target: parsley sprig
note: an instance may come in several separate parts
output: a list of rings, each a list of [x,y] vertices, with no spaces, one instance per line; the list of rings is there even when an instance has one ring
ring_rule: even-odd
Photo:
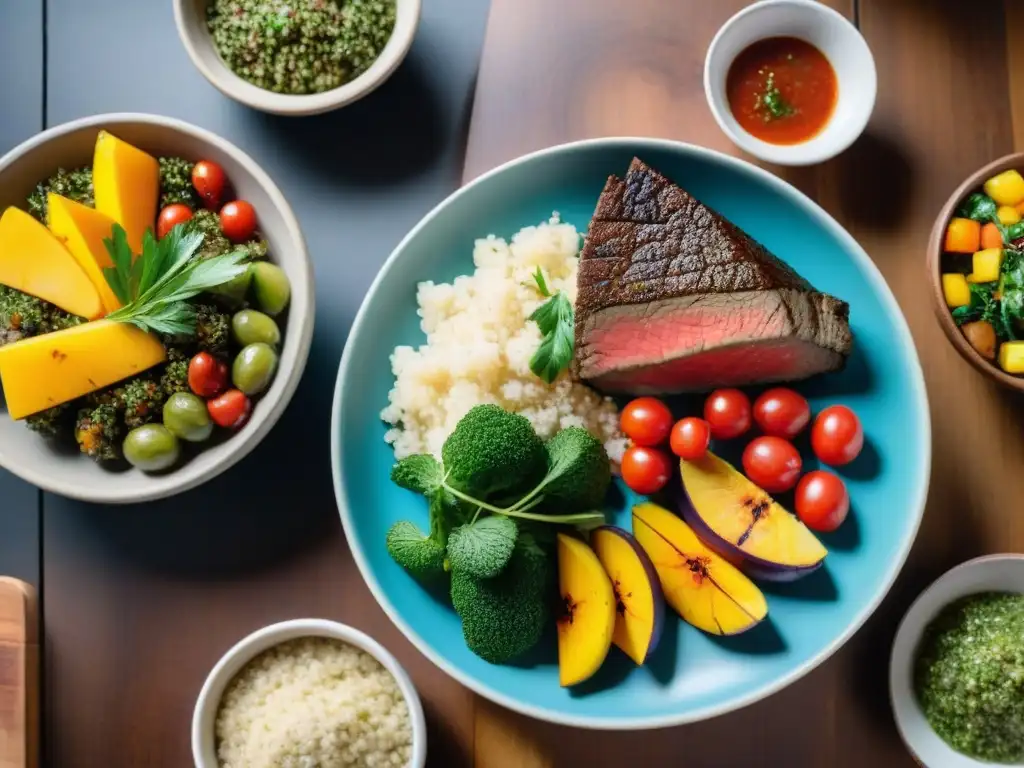
[[[571,362],[574,348],[574,311],[573,304],[562,291],[551,294],[542,271],[539,266],[533,274],[539,294],[549,299],[531,314],[529,320],[536,322],[542,335],[541,343],[530,361],[531,371],[550,385]]]
[[[104,243],[114,266],[103,269],[107,282],[123,306],[108,315],[107,319],[131,324],[143,330],[170,335],[194,335],[196,330],[196,312],[188,300],[203,292],[234,279],[247,269],[245,252],[236,251],[202,260],[196,255],[204,237],[202,233],[179,224],[158,241],[149,230],[144,235],[142,252],[136,259],[128,243],[125,230],[115,223],[112,234]]]

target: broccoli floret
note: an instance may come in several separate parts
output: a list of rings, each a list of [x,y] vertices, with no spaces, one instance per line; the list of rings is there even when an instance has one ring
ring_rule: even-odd
[[[518,529],[514,521],[507,517],[497,515],[483,518],[471,523],[454,529],[449,536],[447,551],[453,573],[462,573],[476,578],[485,579],[494,578],[504,570],[512,556],[518,535]]]
[[[610,461],[602,443],[585,429],[578,427],[569,427],[560,431],[546,443],[545,447],[548,457],[548,473],[542,486],[545,507],[556,512],[565,513],[601,507],[611,481]]]
[[[186,358],[182,360],[173,360],[167,363],[160,378],[160,385],[166,398],[174,394],[180,392],[188,392],[190,388],[188,382],[188,368],[189,362]]]
[[[196,329],[196,343],[199,349],[207,351],[215,356],[223,358],[227,357],[229,349],[231,318],[229,314],[212,305],[206,304],[200,304],[195,307],[197,316]]]
[[[497,664],[508,662],[528,651],[540,640],[549,612],[549,606],[546,597],[549,583],[547,556],[527,535],[522,535],[518,540],[508,564],[498,576],[488,579],[479,579],[453,569],[451,583],[451,596],[454,608],[462,620],[464,638],[468,647],[486,661]]]
[[[102,404],[92,408],[86,408],[79,411],[75,427],[75,436],[82,452],[98,461],[109,461],[121,458],[121,447],[122,430],[116,406],[112,404]]]
[[[162,406],[168,396],[158,381],[145,374],[127,382],[120,388],[118,393],[125,424],[131,429],[153,421],[160,416]]]
[[[0,345],[14,342],[22,339],[71,327],[83,323],[83,318],[70,314],[47,302],[12,288],[0,285]]]
[[[225,254],[234,249],[230,241],[224,234],[220,225],[219,217],[217,213],[205,209],[201,209],[194,212],[193,216],[189,223],[190,227],[204,235],[203,241],[197,253],[200,258],[205,259]]]
[[[460,421],[442,447],[442,460],[448,485],[480,499],[518,489],[529,490],[544,477],[547,467],[547,458],[543,444],[526,417],[508,412],[496,405],[487,404],[473,407]]]
[[[394,524],[388,532],[386,539],[387,550],[393,560],[417,578],[426,579],[443,575],[445,568],[445,546],[433,537],[426,535],[411,521],[399,521]]]
[[[26,417],[25,423],[28,428],[47,438],[54,438],[59,436],[70,426],[73,403],[67,402]]]
[[[90,207],[94,206],[93,176],[91,167],[87,166],[70,171],[61,168],[50,178],[38,184],[32,194],[28,197],[27,204],[28,212],[42,223],[47,223],[47,194],[51,192],[55,193]]]
[[[191,177],[194,164],[180,157],[158,157],[160,186],[160,208],[177,203],[185,204],[194,209],[198,206],[199,200],[192,183]]]

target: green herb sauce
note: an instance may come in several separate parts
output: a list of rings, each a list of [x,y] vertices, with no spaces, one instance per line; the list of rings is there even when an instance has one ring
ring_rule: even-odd
[[[965,598],[947,606],[927,629],[919,649],[914,672],[916,694],[926,718],[937,734],[955,750],[977,759],[1005,764],[1024,763],[1024,595],[982,593]]]
[[[207,23],[216,48],[229,68],[242,78],[263,89],[283,94],[308,94],[326,91],[343,85],[366,71],[383,50],[394,28],[396,9],[395,0],[213,0],[208,8]]]

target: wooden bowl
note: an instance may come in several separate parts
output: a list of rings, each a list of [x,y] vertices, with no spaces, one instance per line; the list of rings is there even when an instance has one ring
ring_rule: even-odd
[[[935,221],[928,246],[927,261],[933,305],[941,328],[960,355],[984,375],[1002,384],[1018,391],[1024,392],[1024,376],[1017,376],[1003,372],[997,364],[982,357],[970,344],[954,321],[945,301],[941,279],[942,269],[941,262],[946,228],[962,200],[973,191],[980,190],[985,180],[1001,172],[1011,169],[1024,169],[1024,152],[1007,155],[988,164],[967,177],[947,200]]]

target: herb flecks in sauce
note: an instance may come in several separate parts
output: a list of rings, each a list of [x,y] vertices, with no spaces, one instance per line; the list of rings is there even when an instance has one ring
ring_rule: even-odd
[[[953,748],[962,753],[979,759],[1000,763],[1024,763],[1024,595],[982,593],[965,598],[947,606],[927,629],[919,650],[914,672],[915,690],[925,716],[936,733]]]
[[[764,91],[757,95],[755,108],[763,113],[765,122],[792,116],[796,111],[789,102],[785,100],[776,84],[774,72],[768,71],[765,76]]]

